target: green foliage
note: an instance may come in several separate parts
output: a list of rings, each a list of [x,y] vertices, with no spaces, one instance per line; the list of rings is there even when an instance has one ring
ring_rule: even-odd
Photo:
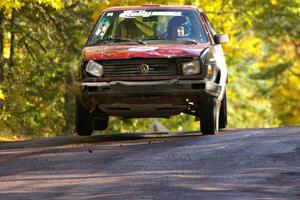
[[[49,6],[55,9],[59,10],[63,8],[63,4],[61,0],[1,0],[0,5],[0,9],[2,9],[3,8],[7,14],[9,14],[13,12],[14,10],[18,10],[27,5],[27,4],[31,4],[44,5]]]
[[[91,13],[87,6],[77,1],[69,1],[64,6],[63,11],[57,11],[54,4],[49,5],[37,3],[29,3],[14,11],[14,28],[15,39],[14,46],[16,50],[14,55],[15,61],[13,65],[8,62],[4,67],[4,72],[3,90],[7,95],[3,107],[3,111],[6,116],[0,123],[0,127],[8,132],[15,133],[27,136],[47,136],[71,133],[73,128],[73,108],[74,100],[69,88],[72,81],[72,72],[70,66],[78,66],[77,61],[88,32],[90,28],[87,24],[90,20]],[[11,31],[9,26],[5,26],[7,31]]]
[[[0,88],[0,100],[3,100],[1,101],[5,100],[5,96],[2,90]]]

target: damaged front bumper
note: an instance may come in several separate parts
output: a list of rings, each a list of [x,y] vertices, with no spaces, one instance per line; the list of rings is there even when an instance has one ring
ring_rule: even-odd
[[[209,81],[201,80],[164,80],[162,81],[122,81],[100,82],[73,82],[72,89],[73,93],[77,96],[91,97],[96,96],[118,96],[122,97],[131,96],[173,96],[182,95],[180,96],[189,95],[199,95],[212,96],[218,98],[222,90],[222,86],[218,84]]]

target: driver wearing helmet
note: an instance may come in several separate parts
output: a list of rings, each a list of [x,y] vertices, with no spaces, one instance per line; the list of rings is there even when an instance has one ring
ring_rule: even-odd
[[[175,39],[186,38],[190,37],[191,33],[191,27],[190,23],[183,17],[181,16],[177,16],[175,17],[174,17],[169,21],[167,29],[167,39]]]

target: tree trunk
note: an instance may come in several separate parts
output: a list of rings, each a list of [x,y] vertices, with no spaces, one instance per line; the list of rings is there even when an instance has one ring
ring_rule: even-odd
[[[4,9],[0,9],[0,83],[3,82],[3,78],[4,68],[3,69],[4,61],[4,57],[3,53],[4,47]]]
[[[14,28],[15,24],[15,12],[13,11],[11,16],[10,25],[10,30],[11,28],[10,33],[11,33],[10,44],[10,55],[9,64],[11,68],[15,65],[14,56],[15,40],[15,26]]]
[[[71,91],[71,89],[70,87],[72,83],[72,75],[70,70],[68,69],[65,80],[65,96],[64,94],[65,102],[65,120],[66,124],[63,130],[64,135],[69,135],[73,134],[74,126],[74,116],[72,111],[74,110],[74,97]]]

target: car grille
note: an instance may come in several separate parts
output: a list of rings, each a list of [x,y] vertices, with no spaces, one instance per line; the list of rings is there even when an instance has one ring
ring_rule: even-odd
[[[147,76],[175,76],[179,74],[179,67],[178,67],[180,63],[179,60],[173,59],[130,59],[126,60],[116,60],[98,61],[104,68],[104,77],[126,77]],[[148,69],[148,73],[143,73],[139,67],[139,66],[143,64],[146,64]]]

